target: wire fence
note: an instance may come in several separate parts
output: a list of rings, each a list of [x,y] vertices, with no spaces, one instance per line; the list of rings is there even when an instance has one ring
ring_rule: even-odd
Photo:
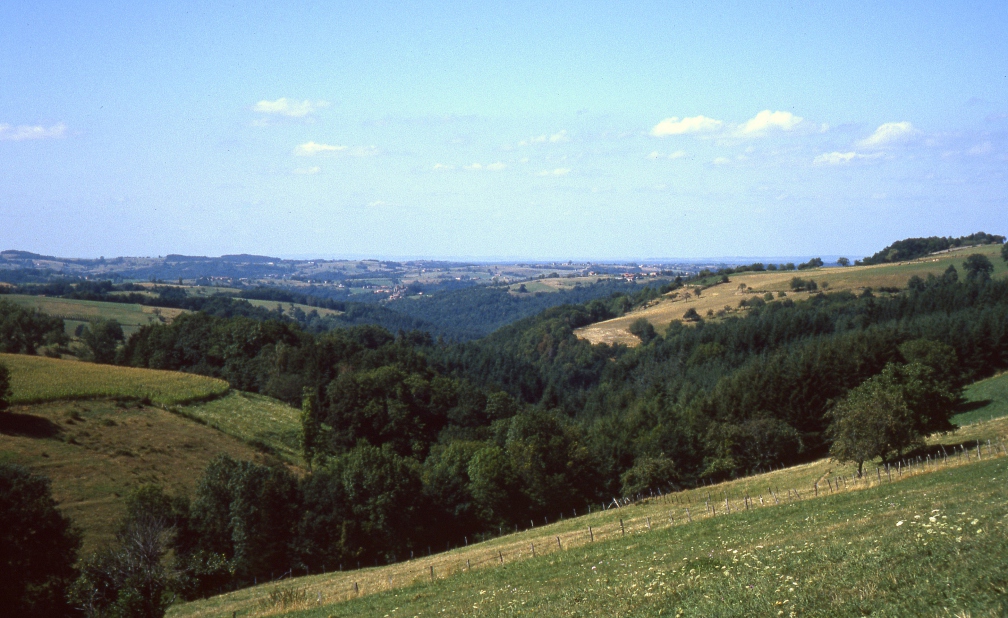
[[[726,517],[736,513],[815,499],[819,497],[878,487],[944,469],[963,466],[989,459],[1008,457],[1008,448],[1002,440],[959,444],[949,449],[940,445],[922,454],[866,469],[860,477],[856,474],[825,474],[803,487],[779,487],[768,481],[764,492],[722,485],[670,493],[659,493],[635,499],[615,498],[600,508],[610,516],[573,529],[559,530],[572,520],[556,521],[548,532],[544,525],[497,537],[488,547],[475,544],[375,568],[322,574],[300,579],[308,603],[312,605],[337,602],[424,582],[435,582],[464,572],[495,567],[531,558],[547,556],[603,541],[630,537],[670,529],[697,521]],[[646,514],[634,514],[633,505],[646,505],[651,507]],[[270,615],[272,611],[265,609],[257,615]]]

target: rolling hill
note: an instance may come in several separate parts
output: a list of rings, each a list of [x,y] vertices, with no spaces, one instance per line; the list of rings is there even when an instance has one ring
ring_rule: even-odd
[[[793,300],[800,300],[810,297],[811,292],[794,292],[789,284],[794,277],[815,280],[821,291],[858,291],[866,289],[905,288],[909,279],[914,276],[926,278],[928,274],[940,275],[951,265],[955,265],[962,275],[962,261],[969,255],[977,253],[987,256],[994,266],[994,278],[1004,278],[1008,272],[1008,266],[1000,257],[1000,244],[957,249],[907,262],[840,268],[820,268],[801,271],[779,271],[747,272],[730,275],[728,283],[715,283],[709,286],[690,286],[667,295],[623,316],[576,329],[576,335],[595,343],[622,344],[635,347],[640,340],[629,332],[629,326],[638,319],[645,317],[661,334],[674,319],[681,321],[685,312],[692,308],[706,318],[711,311],[716,316],[721,310],[727,315],[740,313],[739,302],[771,294],[776,302],[781,300],[780,293]],[[702,287],[697,297],[694,291]]]

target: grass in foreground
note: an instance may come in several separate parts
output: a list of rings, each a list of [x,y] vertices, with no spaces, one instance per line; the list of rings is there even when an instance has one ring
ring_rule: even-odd
[[[86,552],[112,539],[115,525],[123,513],[123,498],[141,483],[159,483],[170,493],[192,495],[196,483],[211,460],[219,454],[226,453],[237,459],[266,462],[269,458],[237,439],[159,408],[109,400],[61,401],[14,407],[0,415],[0,461],[18,463],[52,479],[53,492],[61,510],[83,529]]]
[[[0,362],[10,370],[12,391],[11,404],[26,404],[58,400],[104,398],[147,399],[158,405],[176,405],[219,397],[229,390],[228,383],[219,379],[185,373],[115,366],[26,355],[0,354]]]
[[[171,608],[171,618],[203,616],[301,616],[546,615],[550,616],[805,615],[827,616],[1002,615],[1008,610],[1008,564],[1003,557],[1008,549],[1008,457],[992,455],[1008,433],[1008,419],[971,426],[932,441],[952,452],[955,444],[981,441],[983,459],[956,455],[938,464],[926,461],[907,472],[893,472],[892,482],[883,471],[854,482],[851,467],[825,460],[559,522],[432,556],[383,567],[318,575],[264,585]],[[708,512],[708,493],[719,515]],[[744,508],[743,496],[752,497],[751,509]],[[839,475],[846,477],[840,486],[833,485]],[[733,512],[726,516],[725,497]]]
[[[178,412],[184,416],[193,418],[223,432],[236,437],[255,447],[273,453],[294,465],[302,465],[300,446],[300,411],[284,403],[266,396],[236,391],[232,391],[224,397],[179,408]]]

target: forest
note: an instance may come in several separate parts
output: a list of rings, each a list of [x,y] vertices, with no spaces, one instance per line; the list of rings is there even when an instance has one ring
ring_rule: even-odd
[[[185,313],[169,324],[144,325],[108,359],[120,365],[191,372],[225,379],[236,389],[269,395],[301,408],[303,455],[310,471],[298,477],[286,469],[220,458],[205,471],[193,496],[165,496],[155,488],[135,500],[134,519],[149,511],[176,530],[171,542],[181,570],[179,593],[192,598],[288,572],[308,572],[390,562],[598,507],[618,497],[704,484],[843,452],[842,411],[856,407],[858,393],[885,388],[907,420],[905,437],[889,441],[877,455],[894,457],[913,447],[921,434],[952,429],[948,421],[963,385],[1008,367],[1008,281],[991,279],[988,259],[975,254],[940,276],[913,277],[905,291],[886,295],[818,292],[806,301],[749,302],[748,312],[721,320],[672,323],[664,334],[640,328],[638,347],[594,345],[573,335],[576,328],[620,315],[684,282],[548,309],[505,326],[480,339],[459,342],[435,338],[427,332],[362,325],[316,332],[267,311]],[[23,353],[61,335],[57,321],[4,302],[0,326]]]

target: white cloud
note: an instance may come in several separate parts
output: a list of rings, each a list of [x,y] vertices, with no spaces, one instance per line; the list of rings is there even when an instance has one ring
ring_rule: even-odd
[[[569,174],[572,170],[569,168],[557,168],[553,170],[546,170],[539,172],[538,176],[563,176]]]
[[[322,144],[311,141],[300,145],[295,148],[295,154],[302,156],[312,156],[320,153],[342,151],[347,150],[346,146]]]
[[[320,167],[316,166],[312,166],[314,167],[297,168],[292,171],[296,175],[312,175],[320,173]]]
[[[570,139],[566,130],[562,130],[550,135],[545,134],[528,138],[519,142],[518,146],[526,146],[539,143],[562,143],[570,141]]]
[[[802,118],[785,111],[777,111],[763,110],[754,117],[739,127],[739,134],[744,135],[761,135],[769,129],[776,128],[784,130],[790,130],[801,122]]]
[[[835,151],[833,152],[820,154],[814,158],[813,163],[817,165],[821,165],[825,164],[832,165],[838,165],[848,163],[853,160],[868,159],[874,159],[880,157],[881,153],[864,154],[855,152],[841,152]]]
[[[254,110],[261,113],[271,114],[275,114],[289,117],[300,118],[313,114],[319,109],[329,106],[328,102],[323,100],[313,101],[308,100],[300,101],[293,100],[282,97],[274,101],[262,100],[255,104]]]
[[[0,140],[13,141],[18,141],[53,138],[59,138],[64,136],[66,129],[64,124],[60,123],[47,128],[40,125],[22,125],[15,127],[8,124],[0,124]]]
[[[474,171],[480,170],[497,171],[502,170],[506,168],[506,164],[498,161],[498,162],[487,164],[483,164],[476,162],[470,165],[463,166],[463,169]]]
[[[992,153],[993,149],[992,145],[989,141],[975,146],[969,150],[969,154],[974,155],[980,155]]]
[[[651,131],[651,136],[662,137],[669,135],[677,135],[691,133],[714,131],[724,125],[722,121],[706,117],[702,115],[692,117],[688,117],[680,119],[677,117],[666,118],[653,127]]]
[[[724,157],[718,157],[713,160],[714,165],[725,165],[731,163],[731,159]]]
[[[456,167],[455,166],[448,164],[436,163],[433,167],[434,170],[452,170]]]
[[[872,148],[878,148],[901,142],[914,135],[916,131],[908,120],[901,122],[893,122],[880,125],[873,134],[861,142],[861,147]]]
[[[381,200],[375,200],[368,203],[367,206],[373,208],[377,208],[387,206],[391,206],[391,203]]]
[[[686,153],[682,150],[678,150],[668,154],[664,154],[657,151],[652,151],[648,156],[649,159],[677,159],[685,157]]]

